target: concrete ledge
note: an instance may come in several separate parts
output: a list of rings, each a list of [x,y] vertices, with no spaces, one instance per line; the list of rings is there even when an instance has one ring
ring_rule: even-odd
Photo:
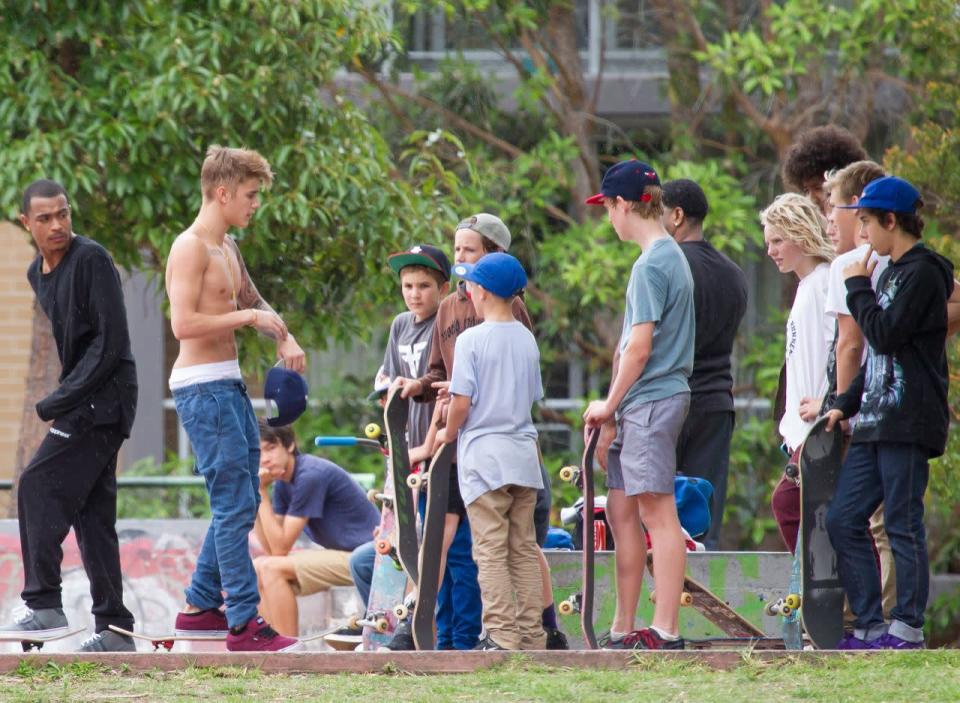
[[[619,670],[669,662],[684,662],[725,670],[742,665],[747,655],[753,661],[814,661],[840,656],[873,656],[872,652],[813,652],[755,651],[749,654],[742,649],[666,652],[645,652],[598,650],[586,651],[535,651],[520,653],[488,651],[468,652],[324,653],[290,653],[268,654],[227,653],[49,654],[0,655],[0,673],[12,672],[25,660],[40,667],[50,663],[62,666],[75,662],[93,663],[134,673],[150,671],[174,671],[194,667],[216,668],[225,667],[255,668],[265,673],[307,673],[330,674],[348,673],[387,674],[403,673],[422,674],[467,673],[507,664],[526,664],[553,667]]]

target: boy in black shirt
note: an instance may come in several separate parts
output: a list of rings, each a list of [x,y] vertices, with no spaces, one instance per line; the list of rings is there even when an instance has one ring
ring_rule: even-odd
[[[689,179],[677,179],[663,184],[662,193],[664,210],[661,221],[665,229],[678,243],[689,265],[694,282],[695,334],[693,372],[689,379],[691,394],[690,408],[677,442],[677,472],[709,481],[713,487],[710,528],[703,540],[707,550],[718,550],[728,481],[730,445],[735,421],[731,356],[737,332],[747,307],[747,284],[745,275],[738,265],[711,245],[703,236],[703,222],[709,211],[707,197],[698,183]]]
[[[96,634],[82,644],[81,651],[136,651],[132,639],[109,630],[109,624],[132,630],[134,618],[124,605],[116,523],[116,465],[119,448],[133,425],[137,398],[136,368],[131,350],[120,278],[108,252],[100,245],[73,232],[68,197],[60,184],[42,179],[31,184],[24,193],[20,222],[29,230],[40,253],[28,269],[28,279],[46,316],[50,319],[62,367],[59,387],[35,406],[40,419],[54,423],[21,478],[18,489],[18,513],[25,580],[22,595],[28,610],[15,622],[0,629],[3,634],[52,635],[69,631],[62,608],[61,579],[62,543],[73,526],[91,589]]]
[[[947,326],[947,301],[954,288],[952,264],[919,242],[924,225],[916,210],[923,205],[917,190],[902,178],[886,177],[869,182],[855,206],[862,229],[871,245],[863,259],[845,268],[848,307],[869,345],[867,361],[846,392],[840,395],[829,412],[830,427],[859,413],[826,523],[837,556],[839,576],[856,617],[854,633],[846,634],[837,647],[845,649],[922,649],[924,615],[929,587],[929,571],[923,518],[929,459],[941,455],[945,448],[949,418],[947,399],[948,380],[945,341]],[[868,527],[868,519],[881,503],[895,562],[897,600],[888,627],[883,618],[880,583]],[[879,278],[875,297],[869,278],[877,261],[869,261],[873,252],[890,256],[890,265]]]

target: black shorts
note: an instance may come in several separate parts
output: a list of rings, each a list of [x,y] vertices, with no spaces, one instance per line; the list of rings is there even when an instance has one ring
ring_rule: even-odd
[[[457,467],[457,463],[452,463],[449,474],[449,486],[448,493],[447,514],[457,515],[462,522],[466,517],[466,509],[461,494],[459,484]]]

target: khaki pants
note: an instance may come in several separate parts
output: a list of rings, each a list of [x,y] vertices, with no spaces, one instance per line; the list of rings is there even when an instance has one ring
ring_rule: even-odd
[[[478,567],[483,609],[483,623],[489,637],[504,649],[544,649],[545,635],[542,624],[542,593],[540,565],[533,518],[537,490],[509,484],[499,489],[485,493],[466,507],[473,540],[473,555]]]

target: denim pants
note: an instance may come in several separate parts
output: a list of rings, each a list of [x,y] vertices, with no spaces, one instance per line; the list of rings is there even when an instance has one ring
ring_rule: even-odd
[[[464,517],[460,522],[447,554],[446,568],[437,598],[436,626],[437,630],[437,649],[471,650],[477,645],[482,627],[482,604],[477,567],[472,555],[472,541],[468,519]],[[425,509],[425,493],[421,491],[418,508],[422,517]]]
[[[355,548],[352,553],[349,562],[350,571],[365,611],[368,605],[373,575],[376,554],[374,541],[369,541]]]
[[[259,432],[256,419],[244,384],[238,380],[224,380],[192,385],[172,392],[178,415],[190,439],[195,457],[195,471],[204,478],[209,496],[212,518],[198,557],[191,583],[185,592],[187,603],[202,609],[220,608],[226,592],[226,616],[230,627],[242,627],[256,615],[259,603],[257,579],[250,554],[248,536],[254,525],[259,502]]]
[[[851,444],[841,470],[835,496],[827,517],[827,529],[836,552],[839,576],[856,618],[855,627],[857,636],[872,640],[885,630],[881,596],[881,582],[869,528],[870,517],[882,501],[886,528],[894,557],[896,580],[896,604],[890,613],[889,633],[907,641],[923,641],[922,629],[929,588],[929,567],[925,536],[923,499],[929,477],[928,450],[918,445],[902,443],[868,442]]]

